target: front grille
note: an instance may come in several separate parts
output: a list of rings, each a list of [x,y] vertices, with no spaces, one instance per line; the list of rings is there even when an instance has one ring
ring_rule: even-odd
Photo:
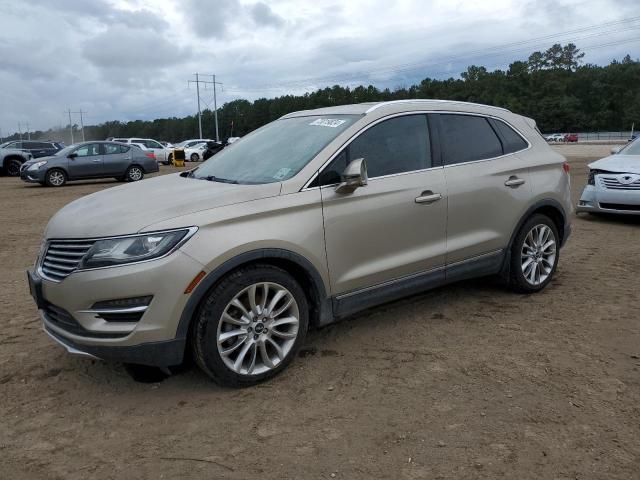
[[[618,210],[625,211],[631,211],[640,212],[640,205],[625,204],[605,203],[600,203],[600,207],[604,209]]]
[[[600,178],[601,184],[604,188],[614,190],[640,190],[640,178],[639,178],[632,182],[627,184],[619,181],[618,176],[607,176],[599,175],[598,177]]]
[[[95,241],[83,240],[53,240],[47,245],[47,249],[41,264],[42,273],[49,279],[56,281],[61,281],[78,268],[78,264],[82,258],[92,246]]]
[[[51,324],[69,333],[83,337],[104,338],[119,338],[128,335],[128,333],[94,332],[87,330],[79,324],[75,318],[70,313],[63,309],[47,302],[43,309],[45,317]]]

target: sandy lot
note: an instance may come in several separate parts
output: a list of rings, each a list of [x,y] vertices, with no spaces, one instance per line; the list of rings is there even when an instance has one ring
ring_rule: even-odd
[[[562,253],[557,277],[545,291],[532,297],[512,294],[493,281],[472,281],[422,294],[361,315],[310,334],[301,357],[283,375],[259,387],[241,390],[220,389],[193,367],[158,384],[135,383],[120,366],[71,357],[44,335],[23,273],[35,258],[45,224],[54,212],[73,199],[116,184],[112,182],[86,182],[55,190],[26,185],[16,179],[0,178],[0,479],[263,478],[366,478],[417,479],[447,478],[572,479],[640,479],[640,325],[638,305],[640,286],[640,219],[579,217],[574,219],[574,233]],[[586,161],[608,154],[609,146],[558,146],[571,160],[575,201],[586,180]]]

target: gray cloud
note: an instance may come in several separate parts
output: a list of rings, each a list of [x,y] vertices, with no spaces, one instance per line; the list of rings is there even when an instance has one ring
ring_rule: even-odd
[[[185,28],[192,28],[199,37],[206,38],[222,38],[226,36],[229,28],[229,24],[233,22],[236,16],[241,10],[239,0],[187,0],[180,3],[182,4],[185,23]]]
[[[280,16],[274,13],[270,7],[266,4],[262,2],[258,2],[251,7],[250,11],[252,19],[259,25],[275,27],[280,27],[285,24],[285,20]]]

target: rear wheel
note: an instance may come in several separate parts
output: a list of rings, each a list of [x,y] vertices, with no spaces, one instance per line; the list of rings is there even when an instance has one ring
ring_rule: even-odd
[[[192,349],[195,361],[217,384],[236,387],[252,385],[277,375],[292,361],[304,341],[308,325],[308,303],[302,287],[286,272],[270,265],[256,265],[239,269],[228,276],[209,292],[194,322],[191,334]]]
[[[45,180],[45,184],[50,187],[61,187],[66,183],[67,179],[67,175],[63,170],[59,169],[51,169],[46,173]]]
[[[7,176],[14,177],[19,176],[20,174],[20,169],[22,165],[21,161],[17,159],[10,159],[6,162],[5,166],[5,170],[7,174]]]
[[[142,168],[136,165],[133,165],[128,168],[125,175],[125,178],[127,181],[134,182],[142,179],[144,175]]]
[[[552,220],[545,215],[537,214],[526,221],[517,234],[511,249],[510,284],[514,290],[525,293],[532,293],[542,290],[551,280],[556,270],[559,258],[559,237],[557,228]]]

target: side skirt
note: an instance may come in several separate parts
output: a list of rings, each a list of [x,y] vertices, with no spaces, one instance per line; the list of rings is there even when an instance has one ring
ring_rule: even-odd
[[[369,287],[339,295],[332,298],[334,317],[336,321],[359,311],[396,300],[447,284],[467,279],[497,274],[501,270],[504,260],[505,250],[498,250],[463,261],[434,269]]]

